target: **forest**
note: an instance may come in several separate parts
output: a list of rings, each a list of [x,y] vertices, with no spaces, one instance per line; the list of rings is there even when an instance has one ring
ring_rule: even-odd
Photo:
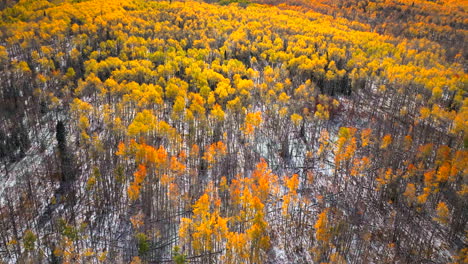
[[[468,0],[168,0],[0,0],[0,263],[115,263],[290,264],[433,263],[467,264],[468,256]]]

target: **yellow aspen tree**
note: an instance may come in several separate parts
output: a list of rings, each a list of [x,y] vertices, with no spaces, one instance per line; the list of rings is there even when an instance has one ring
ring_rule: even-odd
[[[283,197],[282,212],[283,216],[287,216],[290,203],[290,202],[294,202],[294,204],[297,200],[297,190],[299,186],[299,179],[297,174],[295,174],[289,178],[285,177],[284,181],[286,186],[288,189],[288,193],[286,193]]]
[[[391,144],[392,140],[392,136],[389,134],[385,135],[382,139],[382,141],[380,147],[381,149],[385,149]]]
[[[445,225],[449,222],[450,218],[450,212],[448,206],[443,202],[439,202],[436,209],[436,217],[433,219],[441,224]]]
[[[208,253],[218,249],[223,244],[223,240],[226,238],[228,231],[227,223],[228,219],[221,217],[219,213],[220,202],[218,198],[211,196],[212,191],[206,190],[204,194],[197,200],[193,206],[193,214],[191,218],[182,218],[179,230],[179,234],[182,243],[190,244],[196,254]]]
[[[253,181],[251,186],[252,188],[253,195],[259,198],[262,203],[266,201],[270,193],[270,189],[277,180],[277,176],[272,173],[271,169],[268,168],[268,165],[264,159],[260,159],[262,160],[256,165],[256,169],[253,171],[252,176]]]
[[[316,239],[321,243],[326,244],[328,243],[331,237],[330,230],[329,232],[328,213],[329,209],[325,209],[319,214],[316,222],[315,223],[314,227],[316,231],[315,232]]]
[[[221,158],[225,156],[227,152],[227,148],[225,144],[221,141],[217,141],[219,142],[214,143],[207,147],[207,148],[202,158],[207,161],[210,166],[211,166],[218,162]]]
[[[254,134],[256,128],[257,129],[262,123],[262,116],[261,118],[262,113],[260,112],[255,112],[253,113],[247,113],[246,118],[245,116],[245,121],[243,129],[243,131],[246,136],[250,136]]]
[[[341,165],[341,163],[349,160],[353,157],[355,152],[357,148],[356,139],[354,136],[357,130],[358,129],[346,127],[341,127],[339,130],[336,150],[335,155],[335,164],[338,169]]]

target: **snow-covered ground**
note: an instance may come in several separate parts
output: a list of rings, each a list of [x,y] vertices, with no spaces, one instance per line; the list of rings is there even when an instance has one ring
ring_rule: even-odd
[[[43,163],[46,157],[54,155],[54,148],[56,147],[55,130],[55,126],[45,122],[41,125],[39,125],[37,137],[33,136],[36,134],[31,131],[29,133],[29,137],[31,139],[31,145],[29,149],[21,160],[17,162],[7,164],[7,169],[4,164],[0,164],[0,170],[2,177],[0,177],[0,206],[3,206],[5,202],[5,197],[4,193],[9,191],[9,189],[15,187],[17,183],[24,181],[28,175],[37,175],[37,172],[46,173],[41,171]],[[44,116],[42,120],[48,120],[48,116]],[[41,188],[37,188],[37,191],[45,191]]]

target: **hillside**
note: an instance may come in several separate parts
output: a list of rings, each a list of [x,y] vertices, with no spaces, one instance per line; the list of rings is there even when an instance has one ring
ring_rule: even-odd
[[[389,263],[468,263],[468,92],[466,68],[467,1],[343,0],[218,2],[123,0],[63,1],[25,0],[0,2],[0,263]]]

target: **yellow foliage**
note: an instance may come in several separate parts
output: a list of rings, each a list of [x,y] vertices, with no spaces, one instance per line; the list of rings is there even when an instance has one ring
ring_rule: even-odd
[[[431,189],[429,187],[425,187],[423,190],[423,193],[417,197],[417,200],[419,204],[425,204],[427,200],[427,199],[430,194]]]
[[[85,115],[81,115],[79,119],[79,124],[80,130],[81,128],[84,132],[84,130],[88,129],[89,125],[89,120]]]
[[[85,257],[89,257],[95,255],[95,251],[94,253],[93,250],[91,248],[87,248],[83,253],[84,258]]]
[[[150,110],[143,110],[142,112],[138,113],[132,123],[129,125],[128,130],[128,134],[131,136],[135,136],[143,133],[147,133],[156,128],[156,123],[157,119]]]
[[[468,247],[467,247],[460,249],[456,256],[455,255],[454,259],[456,262],[449,263],[452,264],[463,264],[468,263]]]
[[[221,191],[225,191],[228,190],[228,186],[226,177],[224,176],[222,176],[220,180],[219,186]]]
[[[290,97],[284,92],[282,92],[279,96],[278,98],[279,102],[286,103],[289,101]]]
[[[435,220],[442,224],[447,224],[449,220],[450,216],[449,210],[447,206],[444,202],[439,202],[437,206],[436,212],[437,216],[433,219]]]
[[[439,169],[437,173],[437,180],[440,182],[446,182],[449,178],[450,173],[451,169],[450,163],[448,162],[444,162],[439,168]]]
[[[420,111],[421,119],[425,120],[425,119],[429,118],[431,112],[429,108],[425,107],[422,107],[421,109],[420,107]]]
[[[340,163],[343,161],[347,161],[351,159],[354,155],[355,152],[357,148],[356,138],[354,136],[357,130],[355,128],[341,127],[339,130],[337,144],[337,149],[335,155],[335,163],[338,168],[340,167]]]
[[[215,104],[213,107],[212,111],[211,109],[211,114],[216,120],[220,122],[224,121],[225,117],[225,114],[222,108],[219,104]]]
[[[392,136],[388,134],[386,135],[382,138],[382,142],[380,146],[381,149],[385,149],[391,144],[392,140]]]
[[[228,231],[227,223],[228,219],[224,218],[219,215],[218,209],[212,209],[211,205],[213,201],[213,199],[206,191],[197,201],[193,206],[193,214],[192,218],[182,218],[180,227],[179,228],[179,235],[184,243],[190,241],[195,252],[199,253],[213,250],[216,245],[223,239],[226,238]],[[220,201],[214,201],[216,203],[220,203]]]
[[[126,151],[126,147],[124,142],[119,142],[118,147],[118,151],[117,149],[116,155],[121,156],[125,155]]]
[[[130,220],[132,224],[133,228],[137,229],[143,225],[144,223],[143,218],[144,220],[144,216],[143,213],[139,213],[135,215],[131,217],[130,216]]]
[[[254,180],[251,185],[252,189],[254,195],[259,198],[262,203],[266,201],[267,198],[270,193],[270,189],[276,181],[277,176],[272,173],[271,169],[268,168],[268,165],[264,159],[260,159],[262,160],[258,163],[257,163],[256,167],[252,174],[252,179]]]
[[[285,178],[285,182],[286,186],[289,190],[289,192],[295,194],[299,186],[299,179],[297,174],[295,174],[290,178]]]
[[[179,174],[183,174],[181,173],[185,172],[186,167],[183,163],[179,162],[177,158],[174,156],[170,158],[170,163],[169,167],[171,171],[179,175]]]
[[[300,115],[295,113],[291,115],[291,120],[295,126],[299,126],[303,119],[304,118]]]
[[[133,257],[131,262],[129,263],[132,264],[142,264],[142,263],[141,259],[137,256],[136,256],[134,257]]]
[[[463,197],[468,195],[468,185],[466,184],[462,184],[462,186],[460,190],[460,191],[457,192],[458,195]]]
[[[436,187],[437,185],[438,184],[434,182],[435,171],[433,170],[431,170],[424,173],[424,183],[426,187]]]
[[[225,156],[227,152],[227,148],[225,144],[221,141],[214,143],[207,147],[207,149],[204,153],[203,157],[201,157],[209,163],[209,164],[213,164],[217,162],[223,157]]]
[[[347,263],[345,259],[346,258],[344,258],[337,252],[336,252],[330,255],[330,264],[345,264]]]
[[[393,170],[390,168],[388,168],[383,175],[379,175],[376,179],[377,183],[377,190],[378,190],[382,189],[380,188],[388,184],[392,181],[393,177]]]
[[[368,146],[371,141],[372,129],[368,128],[363,130],[362,129],[361,136],[361,143],[362,147],[364,147]]]
[[[316,230],[315,235],[317,240],[322,243],[328,243],[331,237],[331,235],[329,231],[328,215],[328,209],[323,210],[318,216],[318,218],[314,226]]]

